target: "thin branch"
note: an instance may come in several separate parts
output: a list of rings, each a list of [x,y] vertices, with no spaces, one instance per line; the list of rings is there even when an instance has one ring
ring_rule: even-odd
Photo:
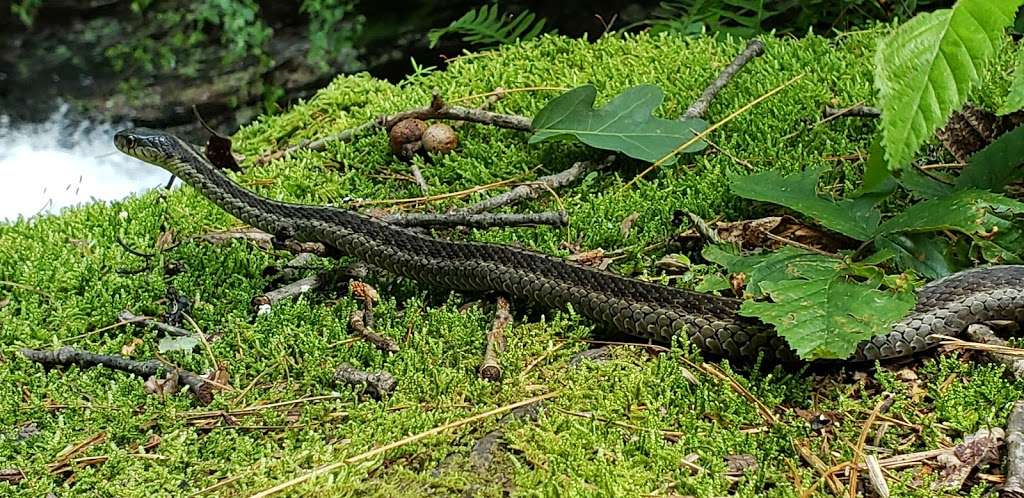
[[[548,225],[558,227],[568,223],[568,215],[563,211],[558,212],[524,213],[483,213],[479,214],[461,213],[447,213],[443,214],[423,213],[406,213],[387,215],[379,219],[395,225],[410,227],[459,227],[480,228]]]
[[[484,200],[466,208],[452,211],[456,213],[481,213],[521,201],[538,198],[542,193],[569,185],[592,171],[602,170],[612,164],[616,158],[613,154],[600,161],[584,161],[575,163],[570,167],[558,173],[538,178],[535,182],[520,185],[508,191]]]
[[[707,87],[699,98],[683,113],[682,118],[699,118],[705,114],[712,101],[716,96],[748,62],[764,53],[764,44],[760,40],[754,39],[749,41],[744,50],[739,54],[724,68],[716,79]]]
[[[1013,406],[1008,419],[1006,435],[1006,443],[1007,447],[1006,454],[1006,479],[999,493],[999,498],[1015,498],[1024,497],[1024,401],[1016,401]]]
[[[421,170],[417,165],[414,164],[410,166],[410,168],[413,176],[423,195],[429,195],[429,186],[426,181]]]
[[[852,106],[844,108],[838,108],[827,106],[823,109],[822,120],[830,120],[839,117],[854,117],[875,118],[880,117],[881,113],[879,109],[861,104],[856,104]]]
[[[392,339],[381,335],[375,332],[367,323],[366,316],[372,317],[372,305],[365,305],[367,309],[363,310],[357,309],[352,312],[349,319],[349,326],[354,332],[381,351],[387,353],[396,353],[400,351],[398,344]]]
[[[178,368],[170,368],[159,360],[137,361],[118,355],[103,355],[68,347],[64,347],[57,350],[43,350],[23,349],[19,352],[29,360],[40,364],[46,369],[57,367],[77,366],[81,368],[90,368],[98,366],[125,372],[144,378],[159,376],[166,372],[176,375],[179,383],[189,386],[191,392],[201,404],[207,405],[212,399],[212,386],[207,383],[205,379],[194,373]]]
[[[1010,348],[1009,343],[995,335],[991,328],[983,324],[971,324],[968,327],[965,335],[975,342],[1003,348]],[[1024,360],[1018,356],[1014,356],[1006,354],[1002,354],[996,351],[986,351],[986,355],[994,362],[1004,365],[1013,376],[1019,380],[1024,380]]]
[[[397,386],[397,382],[393,376],[386,372],[369,372],[358,369],[348,364],[343,364],[336,369],[333,377],[335,382],[348,385],[363,387],[366,394],[378,400],[391,394]]]
[[[118,314],[118,321],[125,323],[132,323],[141,328],[149,326],[166,335],[176,337],[192,337],[194,334],[184,329],[153,319],[149,317],[136,315],[126,309]]]
[[[502,368],[498,357],[505,349],[507,344],[504,331],[512,321],[509,300],[503,296],[499,296],[496,301],[496,310],[493,322],[486,339],[486,347],[483,359],[478,371],[481,378],[492,381],[499,381],[502,376]]]
[[[271,312],[273,304],[281,300],[300,295],[309,291],[333,287],[357,278],[364,278],[368,268],[360,262],[346,267],[324,271],[312,276],[301,279],[253,298],[250,305],[258,316]]]
[[[263,164],[286,156],[298,150],[306,149],[321,152],[329,142],[349,142],[380,129],[390,129],[395,123],[407,119],[447,119],[484,124],[520,131],[531,131],[531,119],[523,116],[502,114],[489,111],[448,105],[436,94],[430,106],[409,110],[386,116],[382,116],[353,128],[348,129],[334,135],[313,140],[307,140],[288,148],[262,156],[256,160],[257,164]]]

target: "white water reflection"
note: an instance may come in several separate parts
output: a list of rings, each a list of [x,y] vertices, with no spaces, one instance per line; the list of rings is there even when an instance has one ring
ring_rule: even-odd
[[[77,123],[68,119],[68,106],[63,104],[45,123],[37,124],[11,125],[7,116],[0,115],[0,222],[16,220],[19,216],[28,217],[47,212],[57,212],[61,208],[99,200],[113,200],[165,184],[170,176],[167,172],[124,155],[114,149],[112,138],[118,127],[85,122]]]

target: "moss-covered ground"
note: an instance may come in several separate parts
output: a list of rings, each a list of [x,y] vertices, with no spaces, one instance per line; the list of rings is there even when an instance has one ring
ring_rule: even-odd
[[[347,316],[359,304],[342,290],[277,304],[270,315],[253,318],[249,301],[271,282],[264,270],[291,257],[242,242],[219,246],[188,240],[193,236],[239,224],[188,187],[107,204],[100,203],[0,228],[0,469],[20,469],[27,478],[15,485],[0,483],[1,496],[188,496],[220,483],[210,495],[246,496],[305,472],[420,432],[545,392],[560,391],[531,418],[501,422],[505,443],[490,463],[480,468],[468,454],[477,440],[500,425],[496,416],[397,449],[287,490],[287,496],[462,496],[825,495],[831,491],[793,449],[802,443],[829,466],[850,460],[864,420],[886,390],[897,397],[886,432],[869,440],[869,450],[883,456],[948,446],[981,427],[1004,424],[1009,403],[1024,396],[1024,384],[1006,380],[998,367],[976,365],[951,354],[912,363],[917,381],[888,365],[864,375],[775,369],[725,370],[776,413],[781,423],[768,425],[753,405],[728,385],[682,363],[702,360],[684,347],[656,356],[634,346],[616,349],[610,361],[568,364],[594,333],[586,320],[558,312],[520,314],[508,335],[504,379],[494,384],[476,374],[490,320],[488,307],[461,309],[465,298],[380,274],[370,279],[384,298],[377,310],[377,331],[398,340],[402,352],[386,355],[363,341],[348,341]],[[853,182],[876,123],[848,118],[817,125],[822,107],[872,101],[871,62],[878,31],[767,42],[767,55],[749,64],[712,104],[706,118],[712,123],[800,73],[805,77],[709,136],[715,147],[622,189],[639,167],[623,162],[614,170],[593,174],[558,195],[572,222],[567,228],[496,229],[454,236],[519,245],[566,256],[568,247],[624,251],[614,271],[653,275],[652,261],[663,253],[642,249],[670,238],[679,209],[728,220],[756,214],[756,207],[728,195],[728,176],[771,168],[787,171],[823,165],[833,170],[839,186]],[[340,77],[310,100],[276,116],[265,117],[235,134],[235,149],[249,158],[238,181],[269,197],[316,204],[419,196],[406,165],[390,157],[384,132],[258,166],[251,159],[262,153],[355,126],[375,116],[424,105],[435,90],[450,100],[503,88],[595,84],[603,100],[634,84],[655,83],[668,94],[659,115],[677,117],[743,46],[743,41],[644,35],[607,37],[595,42],[552,37],[454,60],[441,71],[422,73],[396,86],[364,76]],[[153,333],[128,326],[108,328],[122,309],[158,315],[169,284],[193,301],[197,326],[216,337],[211,354],[226,365],[234,391],[220,393],[210,407],[200,407],[185,393],[163,397],[146,394],[140,379],[102,369],[46,371],[16,354],[21,347],[46,348],[68,345],[111,354],[141,338],[131,357],[148,360],[156,354]],[[510,179],[528,180],[600,154],[577,145],[551,142],[530,147],[521,133],[472,125],[462,128],[458,152],[420,164],[434,194]],[[343,362],[392,373],[400,382],[393,396],[378,402],[331,383],[333,368]],[[556,91],[514,92],[493,105],[495,111],[533,116]],[[931,496],[927,468],[915,467],[889,475],[894,496]],[[65,449],[102,432],[106,437],[75,457],[106,457],[83,462],[70,473],[55,475],[47,467]],[[146,252],[169,229],[182,244],[146,263],[117,245],[117,237]],[[194,354],[167,353],[167,360],[200,373],[212,367],[210,357],[199,348]],[[734,483],[726,475],[726,457],[751,454],[758,464]],[[1006,70],[996,70],[975,100],[990,104],[1006,85]],[[436,210],[479,200],[489,192],[415,208]],[[516,211],[552,209],[557,201],[549,198],[509,208]],[[817,431],[800,414],[823,413],[834,423]],[[289,401],[295,403],[221,416],[205,414]],[[634,212],[639,216],[626,236],[619,226]],[[991,488],[980,483],[965,491],[977,495]]]

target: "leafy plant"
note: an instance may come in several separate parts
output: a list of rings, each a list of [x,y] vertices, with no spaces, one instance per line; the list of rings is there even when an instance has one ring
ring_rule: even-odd
[[[1005,102],[999,110],[999,114],[1004,115],[1024,109],[1024,50],[1018,54],[1018,59],[1009,93]],[[1024,15],[1020,17],[1024,20]]]
[[[431,49],[436,46],[441,37],[453,34],[462,34],[462,40],[468,43],[480,45],[501,45],[534,38],[538,36],[543,32],[546,22],[543,18],[538,19],[536,15],[528,10],[524,10],[517,16],[513,17],[502,14],[497,4],[491,4],[469,11],[446,27],[432,30],[428,33]]]
[[[307,57],[311,61],[320,65],[322,69],[326,69],[327,62],[347,49],[351,50],[361,29],[364,20],[363,16],[352,16],[357,2],[353,0],[303,0],[299,10],[309,16],[308,34],[310,45]]]
[[[987,63],[1006,40],[1005,30],[1012,22],[1022,0],[959,0],[952,9],[944,9],[916,16],[880,43],[876,55],[875,79],[881,110],[882,143],[889,169],[897,169],[910,162],[914,154],[929,136],[948,119],[953,112],[963,105],[971,88],[978,82]]]
[[[873,246],[876,252],[864,262],[852,259],[859,251],[838,259],[785,249],[768,255],[742,259],[711,252],[705,256],[735,271],[748,272],[748,289],[753,297],[770,296],[771,302],[746,301],[740,311],[775,325],[780,333],[804,358],[841,358],[850,354],[859,341],[884,331],[914,305],[899,276],[887,276],[878,264],[891,261],[898,271],[914,270],[934,279],[970,265],[974,259],[1003,263],[1021,263],[1024,246],[1024,203],[965,184],[914,205],[882,222],[882,214],[875,205],[894,191],[877,183],[874,188],[862,188],[854,199],[830,199],[819,196],[816,189],[822,170],[810,170],[784,176],[774,171],[734,178],[731,189],[739,196],[783,205],[819,222],[822,226],[864,242],[862,250]],[[1000,185],[1009,176],[1001,169],[975,165],[977,183]],[[997,154],[1021,145],[1011,137],[1004,143],[990,145],[988,154]],[[936,237],[936,233],[963,234],[958,237]]]
[[[749,289],[754,289],[754,295],[771,297],[772,301],[747,300],[741,305],[740,314],[758,318],[774,326],[803,359],[843,359],[851,355],[861,341],[885,332],[914,306],[916,300],[908,280],[903,276],[890,277],[872,264],[858,263],[811,253],[790,247],[768,254],[743,257],[732,254],[720,247],[711,246],[704,251],[705,258],[727,267],[730,272],[747,274]]]
[[[648,21],[656,31],[669,30],[686,34],[698,34],[706,30],[717,33],[725,33],[745,37],[753,37],[766,31],[765,24],[768,19],[781,13],[777,6],[783,2],[767,2],[763,0],[681,0],[669,2],[662,2],[660,10],[652,20]]]
[[[531,144],[554,138],[570,136],[592,147],[620,152],[637,159],[654,162],[669,154],[707,127],[707,122],[697,118],[670,120],[655,117],[651,114],[663,101],[664,95],[661,89],[652,85],[642,85],[629,88],[598,109],[593,108],[597,92],[593,85],[586,85],[571,90],[550,101],[534,118],[532,122],[534,133],[529,140]],[[707,146],[703,142],[697,141],[686,148],[683,152],[697,152]]]

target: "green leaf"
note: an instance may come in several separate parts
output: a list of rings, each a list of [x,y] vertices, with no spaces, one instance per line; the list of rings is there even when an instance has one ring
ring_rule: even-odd
[[[944,238],[936,237],[932,234],[910,233],[876,237],[875,242],[876,247],[883,251],[889,251],[895,255],[897,267],[902,270],[913,270],[930,279],[937,279],[952,273],[961,268],[950,255],[950,242]]]
[[[709,245],[702,252],[703,258],[726,268],[728,272],[734,274],[743,273],[746,278],[746,294],[755,298],[764,296],[766,292],[762,284],[776,282],[792,278],[795,272],[803,275],[815,273],[815,268],[826,273],[833,271],[839,261],[829,257],[800,250],[790,246],[785,246],[775,251],[761,254],[739,255],[734,247],[726,245]]]
[[[199,344],[199,340],[193,336],[163,336],[158,342],[158,351],[162,353],[177,351],[191,351]]]
[[[668,120],[652,116],[652,112],[663,102],[664,95],[661,89],[652,85],[642,85],[629,88],[598,110],[593,107],[597,92],[594,86],[586,85],[571,90],[553,99],[537,114],[532,123],[535,132],[529,139],[530,144],[549,139],[571,136],[592,147],[620,152],[637,159],[653,162],[663,158],[707,128],[707,123],[700,119]],[[682,151],[690,153],[699,151],[707,146],[703,141],[697,141]],[[676,158],[672,158],[664,164],[672,164]]]
[[[954,190],[952,183],[945,183],[930,176],[917,168],[907,168],[901,172],[897,181],[901,186],[922,198],[927,199],[937,199],[951,194]]]
[[[916,204],[890,219],[878,227],[877,234],[882,235],[905,232],[920,232],[944,230],[953,230],[969,234],[985,234],[991,229],[989,216],[993,212],[1024,213],[1024,204],[994,193],[976,190],[962,190],[941,198],[923,201]]]
[[[875,196],[866,196],[860,199],[835,201],[818,197],[816,189],[818,181],[823,169],[805,171],[785,176],[773,171],[734,178],[731,184],[732,191],[738,195],[751,199],[779,204],[799,212],[828,228],[858,240],[867,240],[872,236],[881,218],[880,212],[873,207],[877,200]]]
[[[846,359],[853,353],[860,342],[888,331],[892,323],[902,318],[916,304],[913,292],[883,291],[851,281],[837,269],[830,274],[818,273],[806,279],[794,279],[762,284],[774,302],[745,301],[740,308],[740,314],[755,317],[772,324],[802,359]]]
[[[1004,134],[983,149],[974,154],[967,165],[956,179],[955,184],[957,189],[974,188],[991,190],[995,192],[1001,192],[1006,185],[1024,176],[1024,126],[1020,126],[1015,129]]]
[[[876,53],[875,85],[879,93],[883,142],[890,170],[908,164],[923,142],[964,103],[969,90],[976,84],[986,64],[1005,40],[1004,30],[1013,20],[1016,10],[1023,0],[959,0],[953,8],[917,15],[880,43]]]
[[[1018,52],[1018,59],[1013,78],[1007,97],[1004,103],[1000,108],[998,112],[999,115],[1006,115],[1024,109],[1024,49]]]
[[[853,193],[852,197],[859,197],[871,195],[887,197],[890,194],[895,191],[896,185],[895,180],[887,166],[885,161],[884,152],[881,142],[882,138],[881,135],[876,135],[871,144],[862,184],[858,190]]]

